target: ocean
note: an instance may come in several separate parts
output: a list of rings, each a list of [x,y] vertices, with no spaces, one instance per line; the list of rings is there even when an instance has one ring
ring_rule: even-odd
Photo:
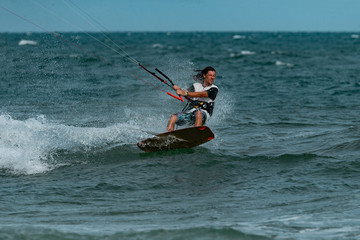
[[[214,239],[359,239],[360,233],[360,67],[360,33],[272,32],[129,32],[109,33],[107,38],[101,33],[91,33],[91,37],[83,33],[59,33],[58,38],[49,33],[0,33],[0,239],[68,240],[91,239],[197,239],[201,240]],[[215,83],[219,88],[213,115],[207,125],[214,131],[215,139],[203,145],[193,148],[150,153],[144,153],[135,145],[139,141],[165,131],[170,114],[181,111],[185,104],[165,94],[172,90],[128,59],[122,50],[152,71],[158,68],[184,89],[193,83],[194,71],[210,65],[218,71]],[[101,43],[112,44],[109,38],[123,49],[116,52]]]

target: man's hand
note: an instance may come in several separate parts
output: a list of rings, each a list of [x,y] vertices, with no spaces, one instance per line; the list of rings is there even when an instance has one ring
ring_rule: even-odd
[[[177,91],[177,90],[181,90],[181,88],[179,86],[175,85],[174,84],[173,89]]]
[[[187,96],[187,91],[180,89],[175,92],[179,95],[186,96]]]

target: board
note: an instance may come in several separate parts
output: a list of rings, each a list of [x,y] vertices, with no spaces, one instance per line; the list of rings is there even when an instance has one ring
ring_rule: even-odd
[[[167,132],[159,134],[154,137],[143,140],[137,143],[137,146],[142,150],[146,152],[151,152],[167,150],[182,148],[192,148],[207,142],[214,138],[213,132],[208,127],[204,126],[198,127],[193,127],[176,130],[171,132]]]

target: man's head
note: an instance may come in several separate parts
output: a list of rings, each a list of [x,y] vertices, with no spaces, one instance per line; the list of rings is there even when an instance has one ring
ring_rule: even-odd
[[[216,71],[213,67],[209,66],[205,68],[201,71],[204,81],[204,86],[208,86],[212,85],[215,79],[216,75]]]

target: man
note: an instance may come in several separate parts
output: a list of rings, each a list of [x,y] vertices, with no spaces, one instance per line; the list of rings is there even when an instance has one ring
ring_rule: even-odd
[[[201,71],[203,82],[197,82],[193,84],[189,90],[184,90],[179,87],[175,84],[173,87],[177,94],[183,96],[191,98],[191,100],[182,112],[171,115],[170,119],[167,126],[167,131],[173,131],[175,127],[175,124],[180,125],[188,124],[189,125],[201,126],[205,124],[213,113],[213,109],[216,96],[218,92],[218,87],[213,84],[216,76],[216,70],[212,67],[208,66]]]

